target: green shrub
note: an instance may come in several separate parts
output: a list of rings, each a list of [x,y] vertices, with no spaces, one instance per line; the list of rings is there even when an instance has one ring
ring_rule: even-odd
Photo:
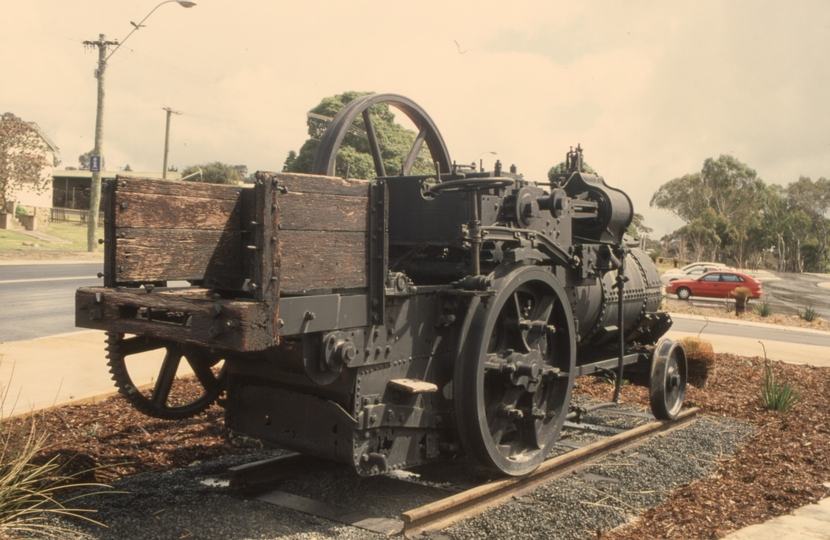
[[[15,215],[16,217],[27,216],[29,215],[25,208],[19,205],[17,205],[15,211]]]
[[[806,321],[811,322],[819,318],[820,313],[813,309],[811,305],[803,311],[798,311],[799,317]]]
[[[765,376],[762,391],[762,402],[767,409],[782,412],[786,412],[802,399],[801,394],[789,383],[780,384],[773,373],[768,362],[765,365]]]
[[[765,299],[762,303],[754,308],[755,313],[762,317],[766,317],[770,316],[773,312],[773,308]]]

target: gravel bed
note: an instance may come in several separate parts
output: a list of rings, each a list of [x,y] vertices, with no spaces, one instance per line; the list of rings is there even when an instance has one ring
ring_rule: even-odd
[[[669,490],[707,475],[714,469],[717,460],[733,454],[736,448],[753,430],[749,424],[725,418],[701,417],[690,426],[650,440],[634,449],[613,454],[595,464],[542,486],[526,496],[458,524],[442,532],[442,536],[455,539],[492,538],[575,539],[596,538],[599,531],[606,531],[632,520],[640,510],[655,506],[667,499]]]
[[[602,461],[546,485],[521,498],[430,536],[434,538],[595,538],[598,530],[607,530],[632,519],[638,511],[661,503],[671,488],[708,475],[718,459],[732,454],[739,443],[753,431],[748,424],[723,418],[701,417],[692,425],[651,440],[634,449],[611,455]],[[101,540],[130,538],[135,540],[164,539],[309,539],[314,538],[379,539],[385,536],[265,503],[222,487],[206,485],[204,481],[224,473],[228,467],[277,455],[274,451],[245,456],[233,456],[167,472],[145,474],[115,482],[112,487],[129,494],[112,494],[83,500],[83,505],[99,510],[94,518],[108,525],[107,529],[62,519],[58,523]],[[399,481],[384,477],[358,478],[351,470],[338,470],[284,481],[278,489],[385,517],[396,517],[404,509],[413,508],[442,496],[436,488],[412,484],[402,495]],[[433,477],[459,486],[483,480],[482,472],[462,460],[419,469],[425,482]],[[615,415],[595,410],[585,420],[629,427],[645,422],[642,418]],[[602,436],[580,430],[569,430],[564,434],[569,441],[590,442]],[[67,540],[83,537],[79,535],[66,535]]]

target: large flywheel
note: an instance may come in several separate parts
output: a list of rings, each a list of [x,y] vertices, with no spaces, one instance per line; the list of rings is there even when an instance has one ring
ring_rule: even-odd
[[[447,148],[434,122],[420,106],[408,98],[394,94],[374,94],[358,98],[348,103],[334,118],[320,141],[312,169],[312,174],[335,176],[337,154],[346,135],[358,117],[362,116],[377,177],[387,176],[382,157],[382,149],[373,125],[369,109],[374,105],[382,103],[390,105],[400,110],[415,124],[419,132],[402,166],[402,175],[409,174],[424,143],[426,143],[433,162],[438,162],[442,173],[448,173],[451,169],[451,162]]]
[[[120,393],[134,408],[147,415],[157,418],[173,420],[195,416],[213,404],[225,389],[226,383],[225,371],[221,365],[222,356],[205,348],[141,336],[128,337],[110,332],[107,338],[108,365],[114,382]],[[135,384],[128,368],[128,363],[137,369],[139,363],[157,370],[157,375],[153,376],[153,388],[141,391]],[[188,363],[201,388],[195,392],[181,381],[177,374],[182,358]],[[127,361],[134,356],[135,362]]]
[[[455,369],[453,391],[457,422],[463,446],[484,465],[509,475],[524,475],[535,469],[547,456],[558,437],[565,419],[572,389],[576,354],[574,322],[564,289],[549,271],[538,267],[521,267],[495,279],[491,287],[498,292],[494,298],[474,300],[462,339],[462,347]]]

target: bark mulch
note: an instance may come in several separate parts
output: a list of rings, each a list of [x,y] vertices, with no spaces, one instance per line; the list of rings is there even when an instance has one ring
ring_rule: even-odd
[[[830,369],[770,362],[771,369],[780,383],[789,382],[801,392],[802,400],[787,412],[769,411],[762,405],[761,396],[765,375],[764,359],[718,354],[714,370],[710,373],[705,389],[688,386],[685,407],[700,407],[700,414],[737,418],[751,424],[757,429],[733,457],[724,458],[711,476],[673,490],[668,501],[643,513],[639,519],[630,525],[602,534],[602,539],[629,540],[645,538],[719,538],[730,532],[789,512],[798,507],[815,502],[829,493],[822,483],[830,481]],[[583,380],[578,391],[609,400],[614,387],[599,380]],[[627,385],[622,388],[621,401],[648,406],[648,388]]]
[[[735,418],[751,423],[757,429],[734,456],[724,458],[715,472],[709,477],[675,489],[667,502],[643,513],[639,520],[623,528],[602,533],[602,538],[621,540],[648,538],[718,538],[733,530],[783,514],[828,495],[821,483],[830,481],[830,369],[771,362],[773,371],[780,381],[794,384],[804,398],[787,413],[766,410],[760,400],[765,371],[763,359],[720,354],[705,389],[689,387],[685,406],[701,407],[701,414]],[[51,445],[42,458],[57,456],[65,461],[74,456],[67,467],[77,470],[97,468],[83,479],[107,482],[135,474],[181,467],[230,454],[248,453],[258,448],[252,444],[234,445],[225,440],[221,410],[217,405],[195,418],[179,421],[154,420],[139,413],[117,395],[97,404],[64,406],[37,414],[40,429],[49,434]],[[611,398],[614,386],[586,376],[579,380],[579,392],[603,399]],[[648,406],[648,389],[627,384],[622,390],[622,402]],[[8,430],[17,421],[4,422],[3,429]]]

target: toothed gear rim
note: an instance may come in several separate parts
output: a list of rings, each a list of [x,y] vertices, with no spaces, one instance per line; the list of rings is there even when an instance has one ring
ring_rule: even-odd
[[[205,349],[183,345],[179,343],[137,336],[125,338],[123,334],[107,333],[107,355],[109,370],[120,393],[137,410],[149,416],[162,419],[174,420],[192,417],[205,410],[217,400],[226,387],[226,375],[224,367],[216,376],[210,368],[223,359],[220,355],[211,353]],[[126,357],[155,350],[164,351],[164,360],[149,397],[137,389],[130,376],[125,363]],[[189,403],[173,406],[167,404],[178,366],[183,357],[188,362],[204,390],[202,395]]]

